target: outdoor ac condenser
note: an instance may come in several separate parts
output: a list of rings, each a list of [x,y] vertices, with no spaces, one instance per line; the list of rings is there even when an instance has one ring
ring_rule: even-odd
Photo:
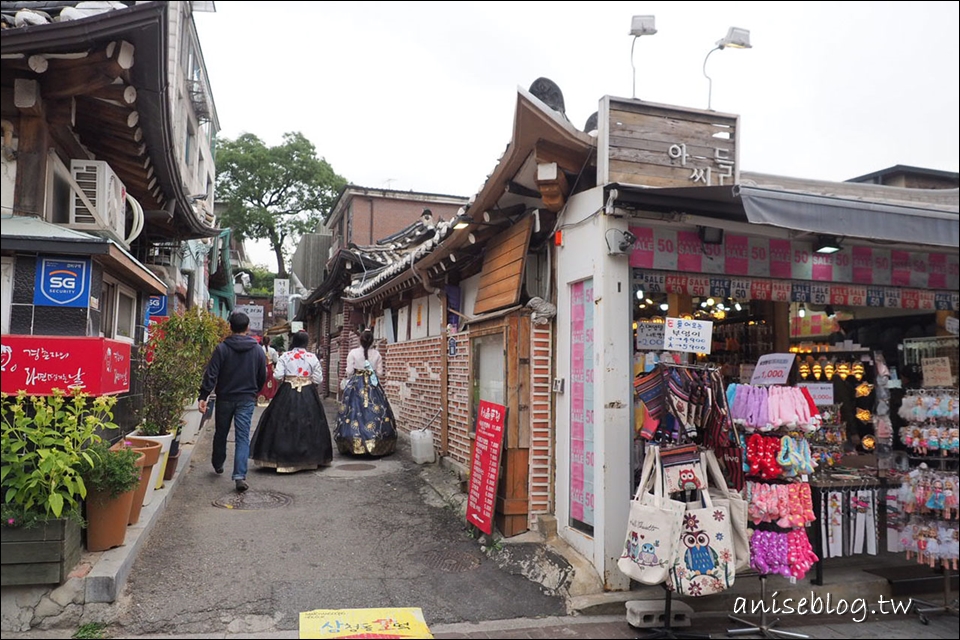
[[[106,235],[126,247],[125,237],[126,217],[126,191],[123,184],[108,164],[103,161],[83,160],[73,159],[70,167],[71,175],[92,205],[96,208],[99,218],[76,192],[71,194],[69,214],[69,226],[74,229],[100,235]]]

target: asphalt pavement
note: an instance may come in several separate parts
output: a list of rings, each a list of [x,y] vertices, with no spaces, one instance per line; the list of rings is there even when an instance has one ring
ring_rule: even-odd
[[[625,615],[570,615],[565,594],[551,587],[528,558],[542,557],[543,544],[512,542],[506,551],[485,547],[471,535],[455,505],[437,486],[438,465],[417,465],[411,460],[408,441],[402,440],[397,454],[381,459],[344,457],[337,454],[330,468],[289,474],[251,468],[248,493],[236,494],[230,476],[233,449],[231,441],[225,474],[215,475],[209,463],[212,435],[212,420],[204,428],[185,469],[133,561],[131,572],[115,604],[91,607],[69,625],[3,633],[3,639],[70,637],[82,623],[105,620],[104,638],[299,638],[299,612],[321,609],[419,607],[435,638],[651,638],[649,630],[631,627]],[[925,625],[915,615],[872,615],[858,624],[848,615],[785,618],[777,628],[815,638],[958,638],[957,616],[930,614]],[[728,630],[742,626],[715,612],[691,614],[692,627],[674,629],[678,637],[691,632],[704,637],[727,637]],[[335,404],[325,402],[328,420],[335,420]]]

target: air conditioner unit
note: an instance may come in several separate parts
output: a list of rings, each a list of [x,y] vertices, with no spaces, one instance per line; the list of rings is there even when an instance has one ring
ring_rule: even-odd
[[[96,208],[99,218],[76,192],[71,194],[69,214],[69,226],[74,229],[100,235],[106,235],[126,247],[126,189],[107,162],[99,161],[72,159],[70,168],[71,175],[92,205]]]

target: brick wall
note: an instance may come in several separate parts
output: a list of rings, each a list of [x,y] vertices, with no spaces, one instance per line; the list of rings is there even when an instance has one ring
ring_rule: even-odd
[[[435,435],[436,447],[440,446],[440,429],[442,416],[438,415],[441,405],[441,353],[446,347],[440,335],[416,340],[382,345],[380,349],[386,373],[384,386],[398,423],[398,428],[405,433],[430,425]],[[469,433],[469,334],[456,334],[457,354],[448,358],[448,454],[457,463],[465,468],[469,467],[471,444]]]
[[[532,529],[539,514],[549,514],[554,512],[554,440],[555,436],[553,415],[552,380],[552,324],[543,325],[531,324],[531,387],[529,478],[529,519]]]
[[[449,220],[457,214],[461,205],[434,203],[418,200],[405,200],[357,195],[353,199],[350,206],[350,241],[360,245],[372,245],[378,240],[397,233],[419,220],[424,208],[431,209],[435,221],[441,219]]]

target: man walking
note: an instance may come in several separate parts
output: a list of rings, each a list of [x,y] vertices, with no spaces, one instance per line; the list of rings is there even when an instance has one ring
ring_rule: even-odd
[[[199,393],[199,410],[204,414],[207,409],[207,398],[215,389],[217,398],[215,409],[215,432],[212,455],[212,464],[216,474],[222,474],[226,456],[227,437],[233,422],[235,433],[235,446],[233,476],[237,492],[245,492],[249,487],[246,481],[250,441],[250,429],[258,393],[265,383],[267,369],[265,352],[254,338],[248,335],[249,319],[245,313],[237,312],[231,315],[229,320],[232,334],[223,340],[216,348],[206,368]]]

